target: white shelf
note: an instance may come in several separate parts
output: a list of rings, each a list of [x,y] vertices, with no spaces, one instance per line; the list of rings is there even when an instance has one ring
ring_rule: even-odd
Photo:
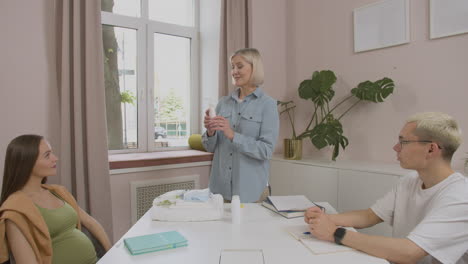
[[[271,160],[281,162],[286,162],[292,164],[298,164],[338,169],[358,171],[367,172],[371,172],[381,174],[386,174],[390,175],[403,176],[409,173],[411,170],[402,169],[398,163],[389,163],[370,161],[355,161],[347,160],[341,161],[321,160],[305,156],[302,160],[288,160],[283,158],[282,155],[275,155]]]

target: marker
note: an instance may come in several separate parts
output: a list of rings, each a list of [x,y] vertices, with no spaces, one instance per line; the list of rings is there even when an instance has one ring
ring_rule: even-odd
[[[311,233],[307,231],[308,232],[303,232],[303,234],[308,235],[312,234]]]

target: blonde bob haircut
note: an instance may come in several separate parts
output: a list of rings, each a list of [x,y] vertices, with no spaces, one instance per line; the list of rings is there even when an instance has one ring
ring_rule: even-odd
[[[436,142],[442,149],[442,157],[446,160],[450,161],[452,158],[454,153],[458,148],[462,142],[461,131],[456,121],[450,116],[446,114],[438,112],[426,112],[422,113],[418,113],[409,117],[407,120],[408,123],[412,122],[416,122],[416,128],[414,132],[415,135],[424,140],[430,140]]]
[[[264,69],[262,59],[260,54],[258,50],[254,48],[243,48],[245,49],[240,49],[236,51],[231,55],[230,60],[231,62],[233,57],[238,55],[244,58],[248,63],[252,65],[252,74],[250,79],[250,83],[256,86],[263,84],[264,80]]]

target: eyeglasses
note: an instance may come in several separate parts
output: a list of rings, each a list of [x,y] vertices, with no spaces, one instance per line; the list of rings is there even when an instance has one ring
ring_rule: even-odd
[[[397,142],[400,144],[400,148],[403,148],[403,145],[416,142],[421,143],[436,143],[438,147],[440,149],[442,149],[442,147],[437,144],[436,142],[428,140],[401,140],[401,139]]]

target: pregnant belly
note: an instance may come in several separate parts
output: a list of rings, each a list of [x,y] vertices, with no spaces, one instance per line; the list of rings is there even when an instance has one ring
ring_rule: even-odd
[[[75,264],[96,263],[97,259],[95,249],[92,243],[88,237],[83,233],[79,230],[75,228],[58,237],[53,240],[53,264],[60,263]]]

